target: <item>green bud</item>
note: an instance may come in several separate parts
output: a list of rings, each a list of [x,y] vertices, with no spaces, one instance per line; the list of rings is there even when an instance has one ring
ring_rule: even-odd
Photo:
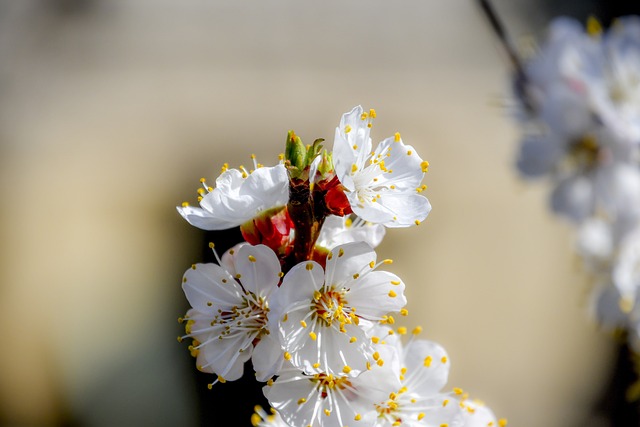
[[[312,145],[308,146],[307,149],[305,161],[305,166],[310,166],[316,157],[321,151],[323,147],[322,143],[324,142],[324,138],[319,138],[314,141]]]
[[[319,174],[324,178],[328,175],[334,171],[334,168],[332,160],[332,154],[325,149],[322,151],[321,160],[318,169]]]
[[[288,132],[285,150],[285,162],[288,162],[290,171],[300,174],[306,166],[306,160],[307,150],[298,136],[292,130]]]

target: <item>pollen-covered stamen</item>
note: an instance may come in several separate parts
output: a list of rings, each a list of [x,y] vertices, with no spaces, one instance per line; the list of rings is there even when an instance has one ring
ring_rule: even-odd
[[[350,377],[344,376],[335,376],[331,374],[319,373],[309,378],[311,382],[316,383],[316,389],[320,394],[321,398],[325,399],[331,393],[336,389],[343,390],[347,388],[351,388]]]
[[[251,293],[247,293],[242,299],[242,304],[238,306],[234,306],[227,310],[219,309],[217,314],[215,314],[209,326],[195,330],[190,330],[185,337],[190,337],[205,333],[213,332],[210,338],[196,347],[198,349],[217,339],[223,339],[234,338],[240,335],[246,335],[245,344],[242,348],[243,350],[247,348],[263,335],[269,332],[266,328],[269,309],[265,297],[258,297]]]
[[[311,319],[323,326],[332,326],[334,322],[338,325],[341,332],[344,332],[344,325],[354,323],[355,311],[349,306],[345,296],[346,292],[344,289],[338,290],[332,286],[328,287],[324,284],[320,290],[315,292],[313,300],[311,304]]]

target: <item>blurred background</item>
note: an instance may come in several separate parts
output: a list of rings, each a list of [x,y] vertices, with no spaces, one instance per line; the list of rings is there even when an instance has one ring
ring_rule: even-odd
[[[175,321],[188,308],[179,284],[185,268],[202,259],[203,234],[183,221],[173,207],[186,200],[194,203],[199,177],[215,179],[222,164],[249,164],[253,152],[263,164],[275,164],[290,128],[308,142],[323,136],[330,144],[341,115],[359,103],[378,112],[372,135],[376,142],[398,131],[431,165],[426,181],[433,211],[420,228],[389,231],[378,256],[394,258],[393,270],[408,284],[408,326],[423,325],[425,337],[443,344],[452,358],[451,386],[461,387],[488,404],[513,427],[609,426],[602,405],[614,371],[615,341],[599,331],[588,315],[590,283],[573,254],[570,229],[547,213],[546,186],[519,182],[512,165],[519,130],[510,122],[509,72],[505,55],[476,3],[468,0],[408,0],[400,3],[381,0],[266,1],[162,0],[0,0],[0,330],[0,426],[177,426],[222,425],[204,418],[201,401],[215,403],[231,389],[196,385],[194,361],[175,339],[184,329]],[[625,2],[494,0],[516,43],[542,34],[549,17],[570,13],[583,21],[591,12],[605,20],[622,13]],[[250,407],[256,403],[238,394],[237,398]],[[250,425],[244,417],[230,425]]]

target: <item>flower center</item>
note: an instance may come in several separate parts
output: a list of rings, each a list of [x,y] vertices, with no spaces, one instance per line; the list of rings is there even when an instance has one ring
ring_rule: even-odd
[[[329,392],[336,388],[343,390],[348,387],[352,387],[348,377],[334,376],[331,374],[320,373],[314,375],[310,380],[315,383],[318,390],[320,392],[323,399],[326,398]]]
[[[268,319],[267,315],[269,310],[265,297],[256,297],[252,292],[247,292],[242,298],[242,304],[238,306],[233,306],[230,311],[226,311],[218,310],[218,314],[214,316],[211,326],[219,325],[223,327],[223,331],[219,334],[219,339],[234,337],[240,334],[246,334],[254,340],[258,339],[268,331],[266,327]]]
[[[339,323],[341,331],[345,324],[351,324],[355,315],[352,308],[347,305],[347,301],[344,297],[344,290],[338,291],[333,287],[328,288],[324,286],[319,290],[314,293],[314,298],[311,304],[312,318],[324,326],[330,326],[335,322]]]
[[[572,160],[580,167],[590,168],[596,165],[600,154],[600,147],[596,139],[593,136],[587,135],[571,144],[569,153]]]

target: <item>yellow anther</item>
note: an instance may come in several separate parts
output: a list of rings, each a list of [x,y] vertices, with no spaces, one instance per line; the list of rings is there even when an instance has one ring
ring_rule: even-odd
[[[203,184],[207,181],[206,180],[204,177],[199,179],[200,183],[204,183]]]
[[[351,337],[349,342],[351,343],[355,343],[357,340],[358,339],[354,336],[352,337]]]
[[[184,208],[188,207],[189,205],[189,203],[187,202],[182,202],[181,206]]]
[[[286,322],[288,319],[288,315],[289,314],[285,313],[282,319],[283,322]]]
[[[248,258],[249,261],[252,262],[256,262],[256,258],[253,255],[249,255]]]
[[[367,112],[363,112],[361,115],[361,120],[366,120],[368,116]]]
[[[382,261],[385,264],[392,264],[393,262],[393,260],[391,259],[386,259]]]
[[[444,423],[439,426],[441,427],[448,427],[448,424]]]
[[[420,221],[416,219],[415,222],[414,220],[415,225],[419,225],[422,223]]]
[[[408,150],[407,153],[408,156],[411,156],[412,155],[412,151],[410,150]]]
[[[342,248],[339,250],[338,257],[342,257],[344,255],[344,251]]]
[[[331,411],[328,409],[324,409],[324,412],[326,416],[330,416],[331,415]]]
[[[322,295],[319,291],[315,290],[317,291],[314,291],[314,299],[315,301],[319,301],[322,297]]]
[[[449,401],[448,399],[445,399],[443,402],[442,406],[445,407],[448,405]]]
[[[399,131],[398,133],[397,131],[394,135],[394,140],[395,142],[399,142],[401,138]]]
[[[602,26],[598,19],[592,15],[587,19],[586,28],[587,31],[589,35],[593,36],[597,36],[601,35],[602,31]]]
[[[463,390],[459,388],[455,387],[454,389],[453,387],[453,392],[458,395],[462,395],[463,394]]]
[[[200,203],[203,199],[203,197],[199,196],[197,198],[198,203],[199,201]]]
[[[191,268],[194,270],[196,270],[196,264],[192,264]]]
[[[378,359],[376,363],[379,366],[383,366],[384,362],[383,359]]]
[[[226,383],[226,379],[220,376],[217,377],[217,378],[220,383]]]
[[[267,382],[267,386],[272,386],[274,382],[273,379],[269,379]]]
[[[297,402],[298,405],[301,405],[306,402],[306,398],[300,398]]]
[[[374,360],[377,360],[375,361],[379,360],[380,356],[378,352],[375,352],[372,356]]]
[[[358,279],[360,275],[357,273],[356,272],[353,276],[353,279]]]
[[[412,331],[412,334],[415,335],[417,335],[421,333],[422,331],[422,327],[420,326],[415,327]]]
[[[306,266],[306,270],[310,270],[309,271],[313,270],[314,266],[312,263],[307,263]]]
[[[349,366],[345,365],[343,369],[343,373],[347,374],[351,372],[351,368]]]
[[[444,364],[446,364],[448,359],[446,358],[448,357],[444,356],[441,358],[441,362]]]
[[[290,353],[289,352],[285,352],[284,355],[283,354],[285,360],[289,361],[291,358],[292,357]]]
[[[351,168],[352,173],[354,173],[358,170],[358,166],[354,163]]]
[[[500,427],[505,427],[508,423],[507,419],[506,419],[503,418],[498,420],[498,423]]]
[[[285,157],[283,153],[281,153],[278,155],[278,159],[281,161],[284,160]]]
[[[389,282],[393,285],[398,285],[402,282],[401,281],[393,280]]]
[[[313,331],[309,333],[309,337],[313,340],[315,340],[313,341],[317,340],[317,336]]]
[[[354,418],[355,421],[358,421],[362,419],[362,418],[361,414],[356,414]]]
[[[392,325],[395,323],[395,320],[393,316],[389,315],[387,319],[387,322]]]
[[[210,391],[213,387],[213,383],[209,383],[211,384],[207,384],[207,387]]]
[[[211,192],[213,191],[213,187],[207,187],[207,189],[210,193]]]
[[[369,114],[370,117],[372,118],[376,118],[376,111],[374,109],[370,109]]]
[[[351,147],[355,150],[359,149],[357,148],[359,147],[355,144]]]
[[[409,313],[407,309],[404,308],[400,310],[400,314],[403,316],[408,316]]]
[[[372,342],[376,344],[379,342],[380,338],[376,336],[372,336],[371,339]]]
[[[424,366],[426,367],[430,367],[433,359],[431,356],[427,356],[424,360]]]
[[[419,413],[417,418],[418,420],[422,420],[425,416],[425,414],[421,412],[422,413]]]
[[[407,328],[405,327],[399,327],[397,331],[399,333],[397,334],[403,335],[407,333]]]
[[[320,367],[320,363],[317,362],[312,365],[315,369],[316,369]]]
[[[371,364],[368,360],[366,363],[366,366],[367,370],[371,370]]]
[[[345,133],[349,133],[352,129],[350,125],[346,125],[345,128]]]
[[[251,422],[254,427],[257,427],[260,423],[262,420],[262,419],[257,413],[253,413],[251,417]]]
[[[374,260],[373,262],[372,260],[369,264],[370,269],[371,268],[374,268],[375,264]]]
[[[307,323],[303,320],[301,320],[300,323],[303,328],[306,328],[307,327]]]
[[[424,173],[428,172],[429,164],[429,162],[427,161],[422,161],[420,165],[423,173]]]

